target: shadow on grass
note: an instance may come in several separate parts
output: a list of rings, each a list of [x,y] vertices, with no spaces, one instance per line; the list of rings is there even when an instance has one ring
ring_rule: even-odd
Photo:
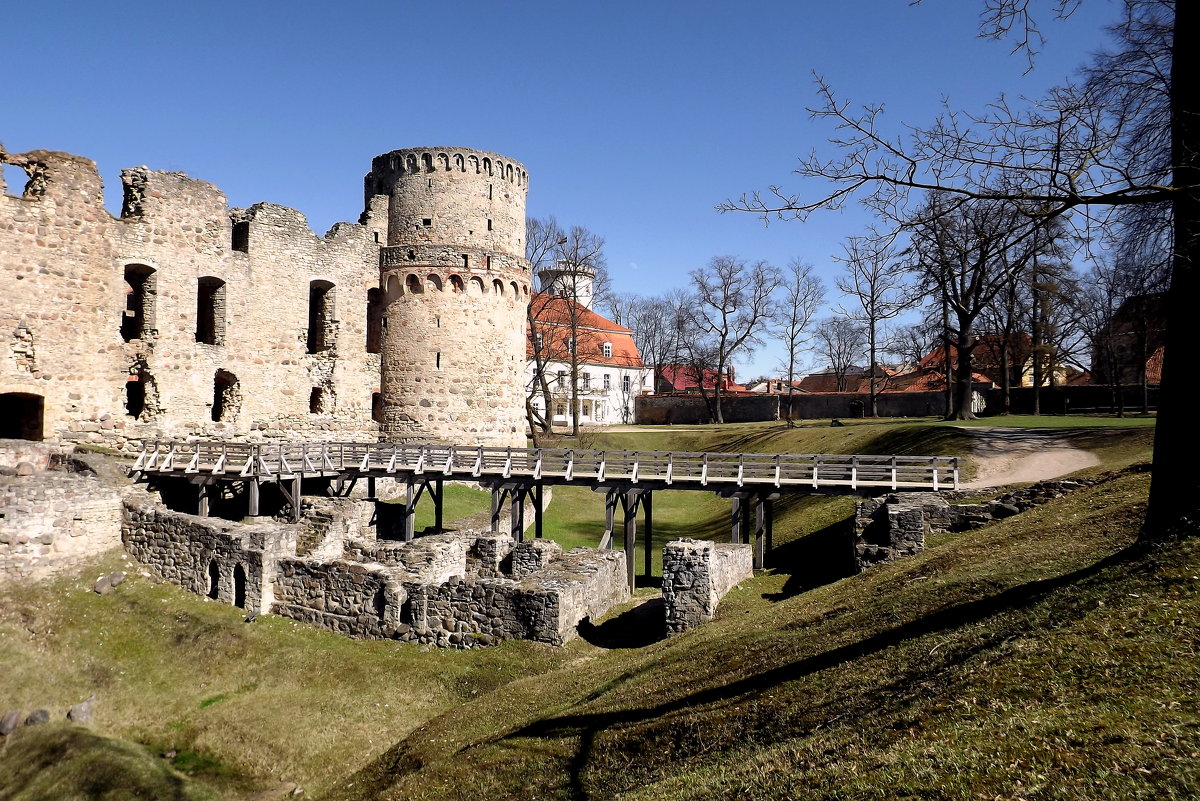
[[[607,649],[620,649],[641,648],[666,638],[665,621],[665,606],[662,598],[653,598],[597,625],[592,624],[589,619],[584,619],[578,626],[579,635],[590,644]]]
[[[801,679],[821,671],[842,667],[855,661],[927,636],[981,623],[989,618],[1024,611],[1059,590],[1092,579],[1107,569],[1141,555],[1145,552],[1135,545],[1118,552],[1091,565],[1059,576],[1030,582],[984,597],[960,603],[826,651],[731,681],[727,684],[695,692],[658,705],[607,712],[562,715],[542,720],[508,733],[502,738],[579,738],[580,745],[569,761],[571,798],[582,799],[590,797],[583,784],[583,773],[589,761],[595,738],[605,730],[641,724],[687,709],[730,702],[780,684]],[[983,641],[976,649],[990,647]]]
[[[784,574],[787,578],[780,592],[763,595],[766,600],[781,601],[801,593],[839,580],[854,575],[858,572],[854,556],[854,542],[853,531],[849,520],[842,520],[774,548],[770,553],[771,564],[777,573]]]

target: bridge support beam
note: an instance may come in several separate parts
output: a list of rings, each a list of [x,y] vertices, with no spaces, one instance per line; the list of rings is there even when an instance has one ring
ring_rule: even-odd
[[[762,569],[765,565],[766,552],[772,547],[773,531],[773,501],[779,498],[781,494],[774,492],[730,491],[721,491],[717,496],[731,498],[731,541],[736,544],[743,542],[743,537],[753,544],[753,561],[755,569]],[[753,522],[751,519],[753,509]]]
[[[652,544],[653,540],[652,491],[647,489],[626,487],[593,488],[595,492],[605,491],[606,529],[599,545],[600,549],[611,549],[614,541],[614,524],[618,505],[622,508],[623,547],[626,552],[627,570],[627,578],[631,592],[635,587],[636,570],[635,555],[637,535],[637,515],[639,507],[645,510],[646,530],[644,538],[644,577],[649,578],[652,574]]]
[[[525,505],[527,501],[532,500],[534,520],[535,537],[541,538],[543,521],[542,508],[542,483],[509,481],[500,483],[480,483],[491,490],[491,520],[490,529],[494,534],[500,531],[500,521],[505,501],[508,501],[510,510],[510,534],[515,542],[522,542],[524,538],[525,522]]]

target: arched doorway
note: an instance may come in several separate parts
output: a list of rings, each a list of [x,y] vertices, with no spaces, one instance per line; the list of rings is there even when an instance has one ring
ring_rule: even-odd
[[[215,600],[219,598],[220,571],[218,563],[216,559],[211,559],[208,569],[208,588],[207,597]]]
[[[242,564],[238,563],[235,567],[233,573],[234,595],[234,605],[240,608],[246,608],[246,572]]]

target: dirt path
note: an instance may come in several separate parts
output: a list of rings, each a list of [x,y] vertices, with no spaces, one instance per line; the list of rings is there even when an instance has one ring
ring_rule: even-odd
[[[1050,429],[988,428],[960,427],[973,438],[972,456],[977,466],[975,479],[962,485],[967,488],[980,488],[1039,481],[1057,477],[1098,464],[1100,460],[1094,454],[1071,444],[1078,432]]]

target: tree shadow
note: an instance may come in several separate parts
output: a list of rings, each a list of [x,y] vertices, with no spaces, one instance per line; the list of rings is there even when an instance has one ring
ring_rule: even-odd
[[[770,565],[778,573],[786,575],[787,579],[779,592],[763,595],[766,600],[781,601],[801,593],[858,574],[855,556],[855,539],[851,518],[830,524],[821,529],[776,547],[770,553]]]
[[[777,685],[801,679],[818,672],[839,667],[922,637],[980,623],[986,619],[1025,610],[1060,589],[1086,580],[1142,551],[1135,544],[1091,565],[1062,575],[1030,582],[985,597],[963,602],[865,637],[859,640],[715,687],[695,692],[652,706],[597,713],[569,714],[537,721],[498,738],[579,738],[580,745],[569,761],[571,798],[588,799],[582,780],[598,735],[606,729],[636,725],[691,708],[730,702]]]

